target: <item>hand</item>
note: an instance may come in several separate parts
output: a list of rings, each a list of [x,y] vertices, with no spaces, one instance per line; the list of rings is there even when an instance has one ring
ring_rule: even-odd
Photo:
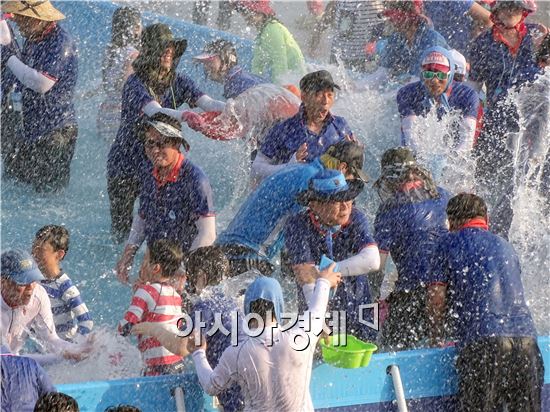
[[[181,116],[182,120],[182,121],[186,122],[188,126],[192,129],[197,131],[201,131],[205,125],[205,122],[201,115],[192,111],[183,111]]]
[[[149,322],[143,322],[133,325],[133,326],[131,330],[131,334],[134,335],[154,336],[155,334],[155,329],[160,325],[155,323]]]
[[[120,259],[117,263],[115,269],[116,274],[119,281],[124,284],[129,284],[129,273],[132,267],[134,256],[137,250],[136,246],[128,245],[125,249]]]
[[[332,288],[335,288],[340,283],[342,279],[341,274],[340,272],[334,272],[335,266],[336,268],[336,263],[333,262],[333,263],[329,265],[326,269],[323,270],[318,273],[318,278],[322,278],[328,280],[330,283]]]
[[[299,162],[304,162],[308,156],[307,143],[303,143],[298,149],[295,154],[296,160]]]
[[[6,46],[10,45],[12,41],[11,32],[6,20],[2,19],[1,21],[0,19],[0,45],[5,46]]]
[[[187,351],[192,354],[193,353],[198,350],[201,349],[206,351],[207,347],[206,340],[205,336],[201,335],[200,331],[196,331],[193,335],[188,338],[187,343]]]

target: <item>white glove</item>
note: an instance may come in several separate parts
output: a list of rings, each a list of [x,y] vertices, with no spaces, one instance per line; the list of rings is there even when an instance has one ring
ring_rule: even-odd
[[[0,43],[2,46],[6,46],[10,44],[11,44],[12,41],[11,32],[6,20],[0,20]]]

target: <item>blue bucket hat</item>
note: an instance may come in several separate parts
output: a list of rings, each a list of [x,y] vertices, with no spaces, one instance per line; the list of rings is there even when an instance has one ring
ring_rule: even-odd
[[[350,180],[347,181],[342,173],[336,170],[328,169],[320,172],[309,181],[308,189],[302,192],[297,195],[297,202],[302,205],[306,205],[311,201],[347,201],[355,199],[361,192],[364,187],[364,182],[358,179]]]
[[[244,305],[245,315],[250,314],[250,306],[253,301],[260,299],[264,299],[273,303],[276,319],[280,324],[282,320],[281,317],[284,312],[284,301],[282,289],[280,283],[274,278],[264,276],[260,276],[246,289],[244,300]]]
[[[1,254],[1,276],[8,278],[19,285],[28,285],[34,282],[44,280],[45,278],[39,269],[36,263],[32,257],[27,251],[20,249],[12,249]]]

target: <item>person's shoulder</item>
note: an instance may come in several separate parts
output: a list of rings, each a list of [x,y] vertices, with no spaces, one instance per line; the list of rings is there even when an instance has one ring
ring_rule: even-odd
[[[454,82],[452,88],[451,93],[453,93],[467,96],[469,97],[474,96],[478,98],[478,95],[476,91],[470,86],[469,85],[462,82]]]
[[[206,174],[202,168],[193,162],[188,159],[185,159],[183,164],[180,170],[180,178],[185,178],[187,177],[191,179],[196,182],[208,182],[209,180]]]

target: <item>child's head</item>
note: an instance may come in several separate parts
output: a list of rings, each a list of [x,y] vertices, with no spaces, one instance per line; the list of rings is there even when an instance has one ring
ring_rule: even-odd
[[[46,225],[37,231],[32,247],[32,254],[44,276],[49,277],[56,277],[59,273],[59,264],[64,258],[69,249],[69,233],[65,227],[57,225]]]
[[[222,280],[228,276],[230,267],[229,261],[227,257],[220,247],[216,246],[208,246],[199,248],[192,252],[188,257],[186,261],[187,279],[187,290],[192,294],[200,294],[205,287],[219,284]]]
[[[57,392],[51,392],[41,396],[38,400],[34,408],[34,412],[79,412],[79,406],[76,400],[70,396],[63,393]]]
[[[149,265],[154,279],[167,278],[185,277],[185,273],[182,266],[183,258],[183,253],[179,245],[167,239],[162,239],[154,241],[149,250]]]
[[[487,221],[487,207],[483,199],[475,194],[467,193],[460,193],[449,200],[448,204],[446,209],[450,227],[450,230],[457,230],[469,220],[476,218],[483,218]]]
[[[544,68],[550,66],[550,33],[548,33],[543,40],[540,46],[536,56],[537,62],[540,66]]]

